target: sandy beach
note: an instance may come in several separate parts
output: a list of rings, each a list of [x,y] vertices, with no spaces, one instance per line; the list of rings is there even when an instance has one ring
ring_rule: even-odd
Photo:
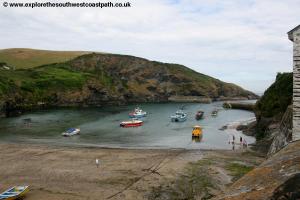
[[[221,151],[183,150],[184,149],[164,150],[140,150],[118,149],[86,148],[61,147],[41,145],[17,144],[0,144],[0,157],[1,161],[0,170],[0,190],[2,191],[14,185],[30,185],[30,191],[26,196],[26,200],[69,200],[86,199],[90,200],[109,199],[160,199],[153,197],[153,189],[174,184],[178,178],[186,173],[187,166],[202,159],[222,160],[226,157],[231,158],[238,158],[243,152]],[[213,174],[220,176],[221,184],[227,184],[231,182],[231,178],[222,168],[214,170],[221,173],[213,173],[214,169],[208,170]],[[243,157],[254,165],[260,163],[262,159],[254,156]],[[100,161],[99,167],[96,166],[96,158]]]

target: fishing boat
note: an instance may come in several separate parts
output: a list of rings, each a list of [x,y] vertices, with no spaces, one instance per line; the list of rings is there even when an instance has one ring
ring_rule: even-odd
[[[171,117],[171,121],[174,122],[181,122],[186,121],[187,117],[187,114],[182,111],[183,110],[179,110],[177,111],[176,111],[175,115],[172,115]]]
[[[141,126],[143,125],[143,121],[139,120],[135,118],[133,119],[128,121],[124,121],[120,123],[120,126],[123,127],[136,127]]]
[[[148,113],[144,111],[138,107],[136,108],[135,108],[133,112],[129,113],[129,117],[134,118],[141,118],[146,116],[147,114]]]
[[[198,110],[195,116],[195,119],[198,120],[202,119],[204,115],[204,111],[199,110],[199,112]]]
[[[80,129],[78,128],[71,128],[61,134],[64,136],[72,136],[80,133]]]
[[[193,127],[192,136],[193,137],[201,137],[202,135],[202,127],[198,125],[197,125]]]
[[[0,200],[12,200],[19,199],[19,198],[24,196],[29,190],[29,186],[15,186],[11,188],[1,194],[0,195]]]
[[[212,111],[211,116],[216,117],[218,113],[218,109],[217,111],[216,109]]]

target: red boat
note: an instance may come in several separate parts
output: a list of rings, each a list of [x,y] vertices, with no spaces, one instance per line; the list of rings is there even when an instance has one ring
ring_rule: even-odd
[[[195,116],[195,119],[198,120],[202,119],[204,115],[204,111],[198,111]]]
[[[143,125],[143,121],[134,119],[129,121],[124,121],[120,123],[120,126],[123,127],[136,127],[141,126]]]

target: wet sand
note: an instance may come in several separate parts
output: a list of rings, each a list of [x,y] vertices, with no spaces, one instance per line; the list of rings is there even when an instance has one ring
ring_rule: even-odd
[[[38,145],[10,144],[0,144],[0,157],[1,161],[0,170],[0,178],[1,182],[0,189],[2,191],[14,185],[30,185],[31,190],[26,197],[27,200],[37,200],[86,199],[143,199],[150,187],[159,185],[162,180],[174,178],[183,168],[185,164],[191,161],[201,159],[202,153],[198,151],[174,150],[137,150],[115,149],[84,148],[54,147]],[[95,160],[97,158],[100,162],[98,169]]]
[[[84,148],[61,147],[41,145],[19,144],[0,144],[0,158],[1,162],[0,167],[0,192],[14,185],[30,185],[30,191],[26,196],[26,200],[80,200],[84,199],[88,200],[111,199],[148,199],[152,189],[176,179],[180,175],[184,174],[185,167],[190,163],[212,155],[220,154],[230,156],[237,156],[238,152],[224,151],[213,151],[191,150],[176,149],[172,150],[140,150],[118,149]],[[99,159],[100,163],[99,167],[96,166],[95,159]],[[228,180],[225,180],[226,184],[228,184]]]

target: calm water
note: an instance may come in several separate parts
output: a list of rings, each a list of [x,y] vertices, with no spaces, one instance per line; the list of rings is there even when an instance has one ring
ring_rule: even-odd
[[[38,143],[43,143],[59,145],[74,145],[91,146],[133,148],[183,148],[192,149],[196,148],[209,149],[228,149],[233,148],[228,143],[233,134],[238,138],[240,136],[245,137],[248,143],[252,143],[255,141],[253,137],[248,137],[233,129],[229,129],[221,132],[219,128],[227,124],[233,124],[239,121],[249,120],[254,118],[254,113],[240,110],[222,110],[222,102],[209,104],[200,104],[196,103],[182,104],[173,103],[163,104],[144,104],[140,105],[142,109],[148,112],[148,116],[144,119],[144,123],[143,127],[127,128],[118,127],[120,122],[128,119],[128,113],[134,109],[135,105],[130,106],[99,108],[71,109],[61,109],[35,112],[23,115],[19,117],[0,119],[0,141]],[[186,122],[175,123],[170,121],[170,116],[178,109],[184,105],[184,111],[188,113],[188,118]],[[192,141],[191,133],[193,125],[202,125],[204,134],[201,141]],[[62,137],[61,133],[70,127],[77,127],[81,128],[81,134],[71,137]],[[198,109],[205,111],[205,118],[199,121],[195,120],[194,115]],[[221,108],[217,117],[211,117],[210,114],[214,108]],[[25,122],[30,117],[31,122]]]

